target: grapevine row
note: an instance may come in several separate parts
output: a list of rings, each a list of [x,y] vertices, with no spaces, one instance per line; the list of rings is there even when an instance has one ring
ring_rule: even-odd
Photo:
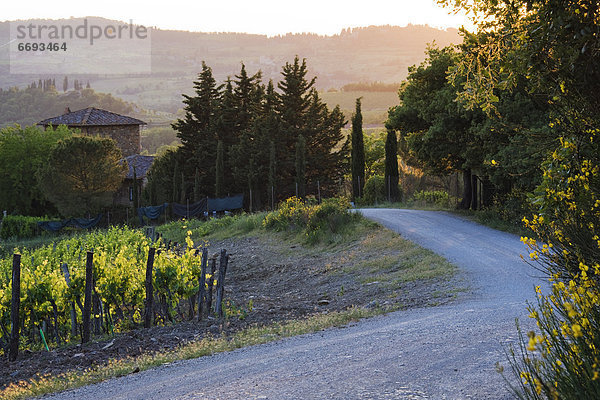
[[[206,252],[198,251],[188,234],[185,245],[175,247],[167,246],[159,240],[153,244],[141,231],[123,227],[115,227],[105,231],[92,233],[60,241],[35,250],[14,249],[21,254],[20,313],[21,346],[35,347],[43,346],[44,341],[59,344],[78,339],[82,331],[82,320],[85,284],[85,273],[86,253],[93,250],[92,330],[94,334],[112,334],[144,325],[144,314],[146,267],[150,247],[158,247],[153,262],[152,284],[154,305],[152,318],[156,324],[165,324],[193,318],[196,314],[196,304],[202,265],[209,265]],[[12,259],[2,259],[0,263],[0,345],[6,353],[10,339],[10,324]],[[205,272],[205,290],[213,281],[210,265]]]

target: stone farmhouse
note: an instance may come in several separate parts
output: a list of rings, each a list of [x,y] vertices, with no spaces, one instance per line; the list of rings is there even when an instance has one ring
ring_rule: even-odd
[[[141,129],[146,123],[138,119],[110,112],[105,110],[91,107],[71,112],[67,107],[63,115],[58,116],[46,119],[36,124],[43,127],[65,125],[70,128],[76,128],[81,130],[82,134],[93,136],[97,135],[114,139],[117,145],[121,150],[123,157],[141,153],[141,138],[140,133]]]
[[[146,176],[154,158],[153,156],[141,156],[141,129],[146,123],[138,119],[91,107],[84,109],[73,111],[67,108],[64,114],[41,121],[36,125],[43,127],[65,125],[70,128],[75,128],[80,130],[83,135],[109,137],[113,139],[122,152],[123,160],[129,165],[129,170],[121,188],[115,196],[115,205],[131,205],[133,197],[133,168],[135,167],[135,174],[138,181],[138,187],[140,191],[147,181]]]

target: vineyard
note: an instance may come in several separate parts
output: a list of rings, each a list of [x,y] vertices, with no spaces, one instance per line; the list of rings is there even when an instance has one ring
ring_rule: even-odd
[[[152,291],[153,311],[149,318],[159,325],[195,318],[198,309],[202,317],[202,309],[196,306],[199,290],[201,276],[205,277],[206,288],[212,289],[216,259],[212,263],[209,274],[201,274],[202,266],[208,266],[208,253],[195,247],[189,235],[185,239],[185,244],[175,246],[167,245],[160,240],[153,242],[140,231],[116,226],[106,231],[96,232],[67,239],[33,250],[14,251],[21,254],[21,284],[20,309],[21,347],[36,349],[52,343],[59,345],[79,339],[83,331],[84,294],[86,287],[86,260],[93,251],[93,293],[91,297],[92,313],[91,330],[97,335],[117,333],[145,325],[146,273],[149,254],[156,252],[153,258]],[[12,290],[11,286],[12,260],[7,258],[0,261],[0,345],[6,355],[10,339]],[[209,289],[206,296],[212,299],[212,293]]]

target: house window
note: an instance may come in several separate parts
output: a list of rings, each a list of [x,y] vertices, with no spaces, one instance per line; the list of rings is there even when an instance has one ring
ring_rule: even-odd
[[[129,188],[129,201],[133,201],[133,188],[131,185]]]

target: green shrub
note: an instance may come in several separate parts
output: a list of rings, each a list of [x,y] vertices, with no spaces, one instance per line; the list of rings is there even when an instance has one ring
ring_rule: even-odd
[[[16,239],[31,238],[41,234],[41,230],[38,226],[37,222],[49,220],[45,217],[35,217],[15,215],[9,215],[4,217],[1,224],[0,233],[0,239],[6,240],[9,239]]]
[[[280,203],[277,210],[267,214],[263,221],[263,225],[265,228],[277,231],[282,231],[306,226],[308,222],[307,205],[300,199],[294,196]]]
[[[368,204],[375,204],[379,202],[385,201],[387,198],[386,192],[385,177],[378,175],[373,175],[366,181],[363,192],[363,197],[361,202]]]
[[[279,231],[290,230],[301,231],[310,243],[314,243],[320,241],[324,235],[338,234],[357,216],[349,211],[350,204],[348,200],[344,198],[334,198],[326,199],[320,204],[312,204],[306,203],[296,197],[292,197],[282,202],[277,210],[266,215],[263,221],[263,226],[268,229]]]
[[[331,198],[329,199],[325,199],[320,205],[310,206],[309,211],[308,222],[306,228],[307,235],[314,235],[320,232],[324,232],[339,233],[342,228],[349,222],[353,215],[348,210],[350,205],[347,199],[343,198]]]
[[[434,204],[440,206],[448,206],[450,198],[448,192],[441,190],[436,190],[434,191],[419,191],[414,193],[413,198],[415,201],[424,202],[428,204]]]
[[[213,218],[206,221],[197,219],[181,220],[171,222],[157,227],[157,232],[161,233],[165,238],[181,243],[183,243],[187,235],[187,230],[192,231],[195,240],[199,238],[211,235],[216,235],[216,237],[223,238],[234,236],[238,234],[245,234],[261,227],[264,215],[264,213],[248,214],[243,213],[238,215],[229,215],[218,218]]]

